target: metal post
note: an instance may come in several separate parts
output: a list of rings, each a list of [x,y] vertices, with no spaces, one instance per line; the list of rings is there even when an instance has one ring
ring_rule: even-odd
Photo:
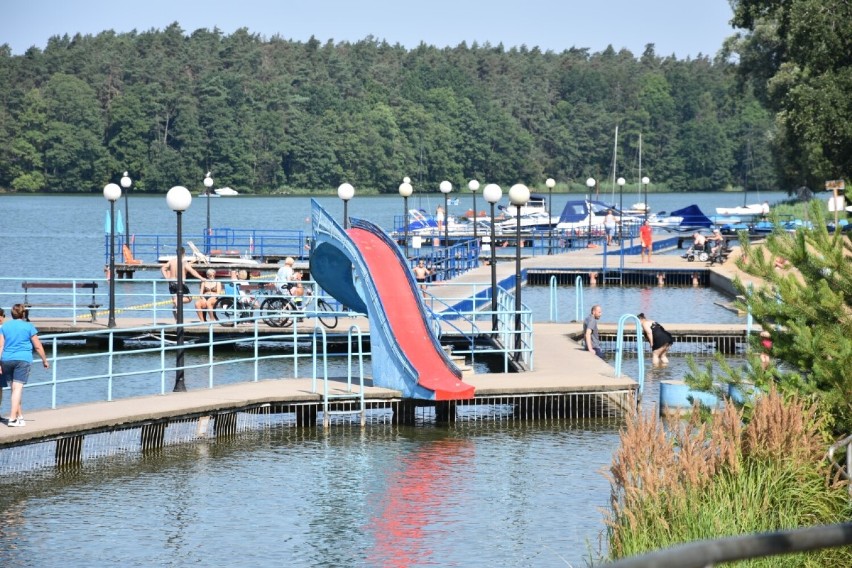
[[[406,262],[409,258],[408,239],[408,225],[407,221],[408,217],[408,210],[407,201],[408,197],[404,195],[404,213],[403,218],[404,230],[405,252]]]
[[[496,263],[496,251],[494,212],[495,205],[492,201],[490,204],[490,234],[491,244],[490,248],[491,278],[492,302],[491,300],[492,320],[492,331],[495,332],[498,330],[497,302],[498,291],[497,293]]]
[[[343,222],[344,220],[343,226],[344,230],[349,228],[348,204],[348,200],[344,200],[344,209],[343,218],[344,216]]]
[[[128,193],[125,188],[124,198],[125,206],[125,227],[127,239],[126,237],[126,242],[129,246],[130,229],[129,222],[129,212],[128,197]]]
[[[186,392],[186,388],[184,378],[184,349],[183,304],[184,296],[183,292],[184,276],[182,241],[182,211],[176,211],[177,217],[177,290],[176,321],[177,327],[176,344],[177,348],[176,355],[176,374],[175,379],[174,392]]]
[[[445,249],[447,256],[449,253],[449,249],[448,224],[449,220],[448,201],[448,193],[445,192],[444,195],[444,221],[443,219],[445,237],[444,241],[445,245]]]
[[[552,254],[552,238],[553,234],[552,215],[552,185],[548,183],[548,201],[547,205],[548,221],[548,254]]]
[[[516,228],[516,256],[515,279],[515,336],[516,360],[520,359],[521,339],[521,307],[522,305],[521,296],[521,224],[520,205],[516,205],[516,217],[517,221]]]
[[[110,200],[110,236],[109,281],[109,309],[108,328],[112,328],[116,327],[115,314],[115,233],[116,229],[115,208],[115,201]]]
[[[477,224],[478,216],[477,218],[476,201],[476,190],[472,191],[473,195],[473,235],[476,245],[478,245]]]

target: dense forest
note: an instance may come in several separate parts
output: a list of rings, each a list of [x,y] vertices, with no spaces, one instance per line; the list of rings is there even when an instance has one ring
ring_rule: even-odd
[[[784,188],[774,147],[776,120],[749,84],[738,79],[737,59],[722,54],[683,60],[657,55],[651,43],[641,55],[609,48],[597,54],[577,47],[558,53],[520,46],[462,44],[450,49],[424,45],[409,49],[368,37],[355,43],[264,39],[244,28],[226,36],[217,29],[186,32],[176,22],[164,30],[51,37],[46,47],[13,57],[7,44],[0,47],[0,188],[11,191],[97,192],[129,170],[135,192],[163,192],[177,183],[198,191],[206,171],[211,171],[217,185],[258,193],[335,188],[345,180],[359,188],[395,193],[403,176],[411,176],[417,191],[434,190],[444,178],[459,186],[471,178],[507,185],[520,181],[541,188],[546,177],[556,178],[560,188],[582,184],[589,175],[603,181],[612,179],[615,129],[619,129],[616,171],[633,185],[646,174],[654,187],[681,191]]]

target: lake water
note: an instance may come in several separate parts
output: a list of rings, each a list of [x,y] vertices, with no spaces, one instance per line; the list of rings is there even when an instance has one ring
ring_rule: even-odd
[[[608,505],[609,485],[603,475],[617,442],[619,424],[610,421],[556,421],[482,423],[412,428],[372,426],[363,431],[344,427],[331,430],[273,429],[205,443],[167,449],[157,454],[120,456],[91,462],[78,469],[4,477],[0,482],[0,565],[19,566],[81,565],[174,566],[235,563],[300,566],[582,566],[605,534],[601,511]],[[101,277],[105,200],[98,196],[0,196],[0,264],[11,277]],[[663,322],[740,322],[737,315],[715,306],[715,292],[689,288],[586,288],[584,304],[602,303],[605,321],[614,322],[623,313],[642,311]],[[308,198],[241,197],[210,200],[214,227],[307,228]],[[163,197],[130,197],[132,232],[171,232],[175,221]],[[403,208],[399,197],[356,198],[350,204],[350,212],[388,227]],[[741,194],[702,194],[699,200],[683,194],[651,195],[654,211],[699,202],[703,209],[741,204]],[[653,407],[655,386],[662,379],[683,377],[685,358],[673,356],[670,368],[649,371],[645,405]],[[549,319],[549,294],[546,288],[525,288],[524,299],[532,308],[537,322]],[[198,198],[185,216],[185,231],[200,233],[206,222],[206,202]],[[574,319],[573,287],[559,289],[559,322]],[[334,215],[342,216],[342,206],[336,198],[321,199]],[[432,195],[429,203],[410,200],[410,205],[433,209],[441,199]],[[450,212],[463,212],[472,205],[466,198]],[[624,372],[635,375],[635,360],[626,360]],[[554,196],[557,209],[569,196]],[[759,199],[780,200],[781,194],[768,194]]]

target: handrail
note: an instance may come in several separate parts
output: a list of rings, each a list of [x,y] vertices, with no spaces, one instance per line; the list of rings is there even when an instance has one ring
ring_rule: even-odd
[[[575,321],[583,321],[585,312],[584,306],[583,287],[583,283],[582,276],[578,275],[575,280]]]
[[[558,321],[558,310],[557,287],[557,280],[555,275],[550,277],[549,286],[550,314],[549,321],[552,322]]]
[[[639,386],[638,389],[639,396],[636,404],[641,403],[644,387],[644,344],[642,338],[642,328],[641,323],[637,316],[632,314],[624,314],[618,319],[615,365],[615,376],[620,378],[623,355],[624,339],[624,325],[629,320],[635,322],[636,336],[636,344],[638,367],[638,374],[637,381]]]

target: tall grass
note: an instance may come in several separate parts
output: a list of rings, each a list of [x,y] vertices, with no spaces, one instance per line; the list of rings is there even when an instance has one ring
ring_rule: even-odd
[[[828,485],[827,464],[822,460],[826,447],[814,409],[795,399],[785,400],[774,391],[757,400],[751,421],[743,425],[741,412],[730,404],[709,423],[699,421],[696,411],[689,420],[664,423],[652,415],[636,415],[629,420],[621,434],[621,444],[614,457],[610,472],[612,498],[607,520],[610,558],[620,558],[692,541],[836,522],[850,518],[850,509],[844,488]],[[801,555],[784,556],[744,562],[742,566],[852,566],[852,549],[833,549]]]

